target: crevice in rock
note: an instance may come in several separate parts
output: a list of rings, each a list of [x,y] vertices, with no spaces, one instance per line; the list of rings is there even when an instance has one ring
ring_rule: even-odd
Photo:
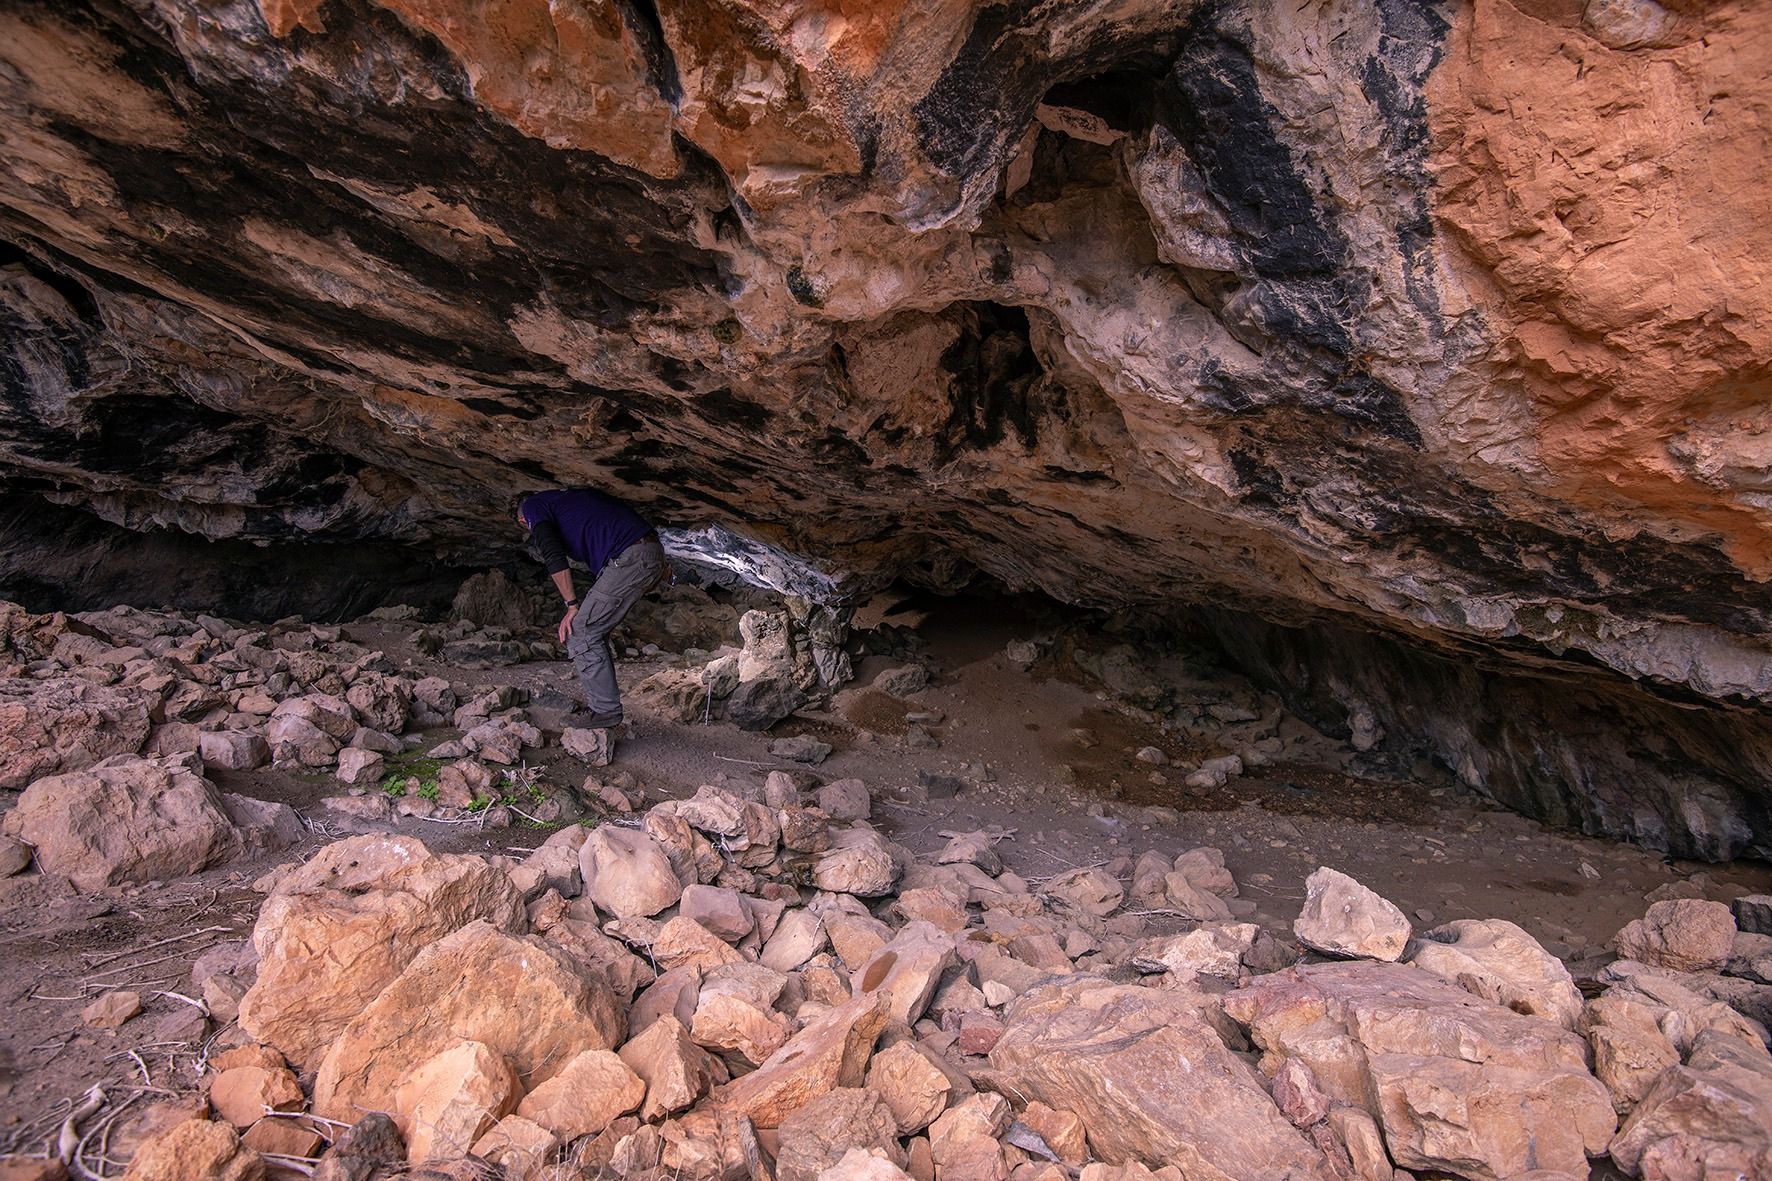
[[[0,597],[35,611],[103,610],[118,604],[209,612],[262,622],[295,614],[322,621],[354,618],[376,607],[407,604],[426,611],[442,610],[471,569],[440,561],[428,550],[391,541],[289,542],[266,546],[243,541],[214,541],[170,528],[126,529],[14,486],[7,489],[0,510]]]
[[[617,0],[616,6],[624,24],[641,44],[645,56],[648,80],[673,107],[680,105],[683,94],[676,61],[665,35],[661,18],[655,0]]]

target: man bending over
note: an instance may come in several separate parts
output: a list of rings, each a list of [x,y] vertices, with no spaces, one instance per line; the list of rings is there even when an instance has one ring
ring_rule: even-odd
[[[656,529],[624,503],[595,489],[581,488],[531,493],[520,500],[517,513],[520,523],[529,531],[550,576],[566,606],[557,631],[559,640],[568,648],[585,695],[588,717],[572,719],[588,729],[619,726],[623,716],[614,660],[607,638],[638,599],[662,581],[667,567]],[[581,562],[590,572],[593,582],[581,599],[574,589],[568,558]]]

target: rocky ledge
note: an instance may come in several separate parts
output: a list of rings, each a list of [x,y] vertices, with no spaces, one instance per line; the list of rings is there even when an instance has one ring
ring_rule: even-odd
[[[473,562],[509,551],[504,498],[514,489],[585,480],[616,487],[670,525],[725,523],[828,563],[857,587],[895,577],[950,588],[978,575],[1075,603],[1151,609],[1226,602],[1276,622],[1390,636],[1349,642],[1366,709],[1486,790],[1539,813],[1709,857],[1767,849],[1772,531],[1765,490],[1770,288],[1754,279],[1772,233],[1764,166],[1772,11],[1755,3],[1358,2],[885,3],[854,11],[754,0],[461,5],[435,0],[36,0],[0,13],[0,476],[8,490],[135,529],[170,528],[247,545],[322,542],[354,555],[396,544]],[[1268,644],[1260,662],[1335,680],[1343,665],[1307,640]],[[10,530],[44,541],[36,511]]]

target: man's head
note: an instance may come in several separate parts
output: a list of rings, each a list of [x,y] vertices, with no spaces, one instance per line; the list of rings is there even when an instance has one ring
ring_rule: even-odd
[[[525,531],[529,531],[531,527],[530,522],[524,517],[523,506],[532,493],[522,493],[515,496],[510,507],[513,514],[519,524]]]

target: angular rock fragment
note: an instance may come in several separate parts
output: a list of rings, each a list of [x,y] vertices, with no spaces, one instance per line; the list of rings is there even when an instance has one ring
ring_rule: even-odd
[[[618,917],[650,917],[677,903],[684,888],[659,842],[645,832],[604,824],[593,831],[579,853],[584,895],[603,910]]]
[[[777,1181],[818,1181],[820,1175],[854,1149],[878,1149],[890,1158],[899,1154],[897,1124],[880,1095],[868,1088],[835,1088],[811,1100],[787,1117],[780,1125],[780,1151],[776,1159]]]
[[[913,1134],[925,1128],[955,1100],[970,1093],[973,1089],[964,1075],[919,1043],[903,1040],[875,1055],[869,1065],[865,1081],[868,1089],[877,1093],[891,1111],[901,1135]]]
[[[550,1130],[563,1140],[599,1133],[618,1117],[638,1109],[646,1092],[646,1082],[610,1049],[584,1050],[568,1060],[563,1068],[535,1086],[518,1102],[515,1113]]]
[[[727,1071],[716,1057],[695,1044],[684,1025],[676,1016],[667,1014],[653,1021],[618,1051],[621,1060],[645,1082],[644,1104],[639,1111],[640,1119],[649,1122],[685,1110],[697,1102],[715,1086],[727,1081]]]
[[[1681,1062],[1680,1053],[1659,1027],[1656,1008],[1622,995],[1605,995],[1588,1002],[1579,1019],[1578,1028],[1589,1038],[1595,1074],[1611,1093],[1615,1110],[1621,1115],[1627,1114],[1639,1104],[1664,1070]]]
[[[1396,961],[1402,956],[1412,931],[1409,922],[1397,907],[1345,874],[1324,866],[1312,873],[1306,882],[1306,902],[1292,929],[1305,945],[1329,955]]]
[[[802,1028],[758,1069],[714,1091],[714,1105],[747,1116],[759,1128],[777,1128],[785,1118],[815,1097],[837,1087],[861,1086],[872,1047],[888,1019],[883,995],[868,994],[832,1009]]]
[[[819,855],[812,872],[812,880],[819,889],[865,897],[876,897],[889,893],[898,879],[899,868],[884,837],[868,828],[853,828],[833,833],[829,850]]]
[[[263,1181],[266,1176],[265,1164],[257,1154],[243,1146],[236,1131],[229,1124],[192,1118],[142,1142],[124,1175],[122,1181]]]
[[[1685,1064],[1665,1069],[1629,1117],[1610,1146],[1610,1156],[1626,1173],[1647,1178],[1749,1178],[1766,1176],[1772,1164],[1772,1058],[1763,1047],[1751,1047],[1716,1031],[1702,1032]]]
[[[1069,907],[1081,913],[1102,917],[1111,914],[1124,899],[1125,890],[1116,879],[1100,870],[1092,868],[1078,868],[1059,875],[1046,883],[1044,892]]]
[[[391,1107],[407,1143],[409,1160],[413,1163],[463,1156],[477,1140],[511,1110],[520,1091],[517,1077],[501,1054],[479,1041],[464,1040],[417,1064],[393,1091]]]
[[[852,983],[857,995],[880,993],[888,998],[888,1011],[893,1019],[911,1026],[923,1015],[945,971],[956,962],[953,936],[926,922],[912,922],[876,951],[862,967]]]

